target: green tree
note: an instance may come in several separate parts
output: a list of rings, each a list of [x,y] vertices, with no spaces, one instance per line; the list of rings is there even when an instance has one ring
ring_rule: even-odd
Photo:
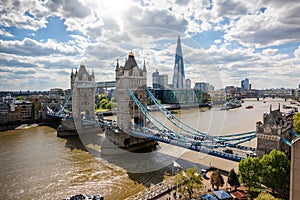
[[[276,198],[272,195],[268,193],[264,192],[265,193],[260,193],[257,198],[253,199],[256,200],[281,200],[277,198]]]
[[[183,195],[188,194],[190,200],[192,197],[192,195],[196,189],[200,189],[203,188],[203,180],[200,173],[195,171],[198,169],[195,167],[192,168],[189,168],[185,171],[187,172],[182,171],[176,176],[177,178],[178,184],[180,185],[179,190]]]
[[[234,169],[231,169],[228,175],[228,181],[227,181],[229,185],[235,188],[236,191],[236,188],[240,186],[240,183],[237,175]]]
[[[260,174],[262,167],[259,158],[255,158],[249,157],[249,158],[241,160],[238,167],[239,167],[239,178],[240,182],[245,184],[248,188],[248,191],[251,192],[251,188],[254,187],[258,187],[260,183]]]
[[[99,101],[100,103],[102,99],[104,99],[108,100],[107,96],[105,95],[107,94],[100,94],[99,97]]]
[[[268,187],[272,188],[273,193],[274,192],[279,190],[287,188],[289,184],[290,170],[290,162],[287,157],[286,154],[278,150],[273,150],[268,154],[264,155],[262,159],[260,161],[262,165],[263,170],[262,171],[262,183]]]
[[[210,178],[210,182],[211,182],[213,189],[216,185],[217,189],[218,191],[220,186],[221,188],[224,184],[224,180],[222,176],[220,171],[218,170],[217,170],[213,172]]]
[[[31,105],[31,117],[34,121],[35,118],[36,112],[35,104],[33,102]]]
[[[23,96],[20,96],[16,97],[16,100],[25,100],[25,97]]]
[[[103,98],[100,102],[100,108],[106,109],[106,105],[108,104],[108,100],[104,98],[104,100]]]
[[[112,107],[112,102],[108,102],[105,106],[106,109],[111,109]]]
[[[298,114],[295,114],[293,118],[294,122],[294,128],[295,132],[296,132],[300,134],[300,113],[296,113]]]

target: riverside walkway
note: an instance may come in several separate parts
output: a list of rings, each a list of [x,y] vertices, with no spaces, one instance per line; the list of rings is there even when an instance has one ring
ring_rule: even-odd
[[[149,188],[147,188],[140,192],[132,196],[125,199],[126,200],[146,200],[155,199],[166,193],[170,191],[174,188],[176,187],[176,179],[175,177],[171,177]]]

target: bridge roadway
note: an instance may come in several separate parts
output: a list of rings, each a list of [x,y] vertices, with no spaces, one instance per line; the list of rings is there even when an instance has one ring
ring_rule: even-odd
[[[194,151],[204,153],[218,157],[238,162],[241,160],[246,158],[246,151],[255,151],[255,148],[248,147],[240,145],[236,145],[235,148],[230,148],[233,149],[237,149],[233,151],[236,154],[230,153],[226,153],[222,151],[222,148],[217,148],[221,150],[215,150],[214,148],[210,148],[205,146],[195,145],[193,143],[189,142],[184,142],[177,140],[172,139],[155,134],[154,135],[152,131],[146,130],[142,131],[138,129],[134,129],[131,131],[131,135],[137,137],[149,138],[150,139],[162,142],[176,146],[188,149]],[[206,144],[209,144],[210,140],[209,142],[208,140]]]

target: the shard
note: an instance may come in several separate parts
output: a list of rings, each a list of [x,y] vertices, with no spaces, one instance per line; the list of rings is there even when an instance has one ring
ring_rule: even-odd
[[[182,53],[181,42],[180,36],[179,35],[177,42],[176,52],[175,59],[174,71],[173,78],[173,87],[176,88],[184,88],[185,78],[184,65]]]

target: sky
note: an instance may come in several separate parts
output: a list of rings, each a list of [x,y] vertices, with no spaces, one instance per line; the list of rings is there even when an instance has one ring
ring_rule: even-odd
[[[296,0],[254,0],[245,1],[239,0],[113,0],[106,1],[83,0],[1,0],[0,7],[0,90],[48,90],[52,88],[70,89],[70,73],[84,63],[89,72],[94,71],[96,81],[110,81],[115,79],[114,73],[117,58],[123,67],[128,53],[132,51],[139,66],[145,61],[147,67],[149,87],[152,81],[152,74],[156,69],[161,74],[167,74],[171,84],[175,57],[176,43],[179,35],[182,40],[182,49],[185,67],[185,77],[192,80],[192,86],[197,82],[209,82],[218,89],[229,85],[240,86],[241,80],[248,78],[253,88],[259,89],[274,88],[297,88],[300,83],[300,2]]]

